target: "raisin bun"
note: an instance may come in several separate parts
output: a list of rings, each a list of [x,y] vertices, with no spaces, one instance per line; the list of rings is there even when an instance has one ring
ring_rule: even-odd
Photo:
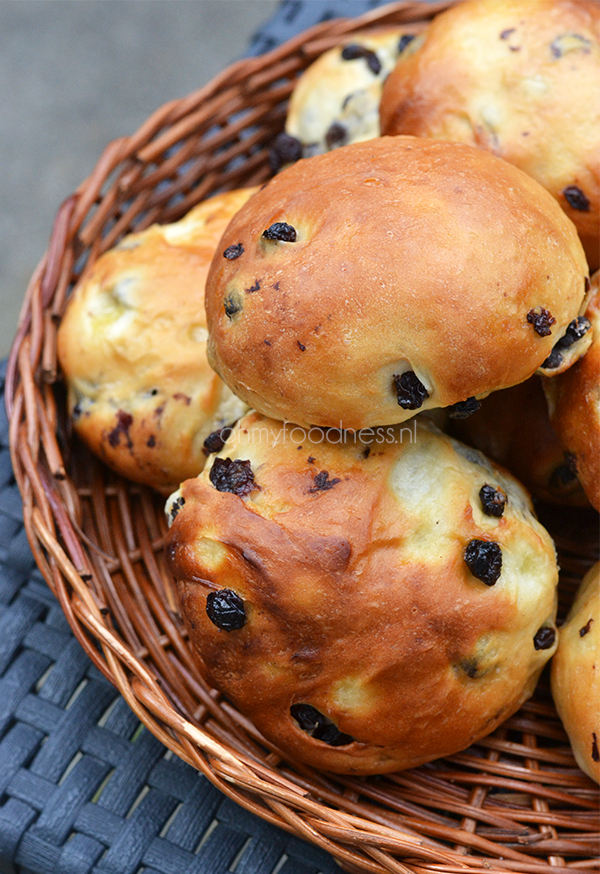
[[[481,408],[468,418],[450,420],[448,430],[454,436],[481,451],[491,459],[504,466],[526,486],[533,496],[546,502],[574,506],[590,506],[577,475],[574,456],[564,448],[550,422],[547,403],[540,377],[535,375],[523,383],[492,394],[482,401]]]
[[[369,774],[399,770],[460,750],[491,731],[532,693],[539,673],[555,649],[555,596],[557,570],[552,540],[532,514],[527,494],[511,476],[496,469],[482,456],[422,422],[355,433],[293,426],[250,413],[239,422],[221,453],[212,459],[199,477],[185,482],[166,504],[172,521],[166,550],[178,587],[181,609],[206,678],[250,718],[266,738],[290,757],[330,771]]]
[[[600,250],[600,4],[595,0],[467,0],[436,16],[419,48],[392,72],[386,81],[381,101],[381,127],[383,134],[406,134],[454,140],[480,146],[509,161],[535,178],[553,195],[578,228],[592,270],[599,266]]]
[[[222,193],[196,207],[181,221],[167,225],[154,225],[144,231],[126,236],[118,245],[101,256],[78,285],[70,299],[58,333],[58,355],[68,388],[69,406],[75,430],[92,451],[119,474],[167,493],[188,477],[198,474],[205,462],[204,441],[214,432],[234,422],[247,409],[210,368],[206,356],[207,329],[203,301],[207,271],[218,241],[229,220],[255,189]],[[213,449],[220,445],[216,434],[208,444]]]
[[[591,326],[592,344],[586,355],[569,370],[556,379],[543,381],[549,407],[551,422],[564,448],[569,454],[588,498],[596,510],[600,511],[600,271],[592,279],[592,295],[584,317]]]
[[[308,158],[284,169],[246,203],[230,223],[210,268],[206,296],[210,363],[237,395],[265,415],[302,424],[352,429],[402,422],[421,410],[476,403],[474,399],[525,380],[543,364],[583,305],[588,273],[585,257],[573,225],[546,190],[520,170],[484,151],[461,144],[410,137],[383,137]]]
[[[366,33],[357,33],[347,37],[344,44],[333,48],[319,56],[298,79],[289,102],[284,134],[275,141],[272,157],[278,167],[300,157],[309,157],[349,143],[367,140],[380,135],[379,106],[383,83],[402,55],[407,55],[419,42],[422,24],[411,28],[394,28]]]
[[[559,645],[551,665],[551,687],[555,704],[569,738],[576,760],[581,769],[600,784],[600,563],[597,563],[584,578],[567,619],[559,633]]]

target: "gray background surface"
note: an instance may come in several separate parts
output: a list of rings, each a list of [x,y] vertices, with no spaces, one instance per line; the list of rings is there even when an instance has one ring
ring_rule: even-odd
[[[116,137],[133,133],[158,106],[199,88],[246,51],[252,34],[275,12],[278,0],[0,0],[0,358],[7,356],[14,335],[21,303],[31,274],[47,246],[54,216],[62,200],[88,175],[106,144]]]

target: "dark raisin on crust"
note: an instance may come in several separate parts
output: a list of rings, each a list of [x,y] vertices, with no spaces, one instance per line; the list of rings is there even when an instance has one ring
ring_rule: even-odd
[[[585,54],[589,54],[592,45],[590,41],[580,34],[572,33],[565,33],[556,37],[550,45],[550,51],[553,58],[558,59],[575,50],[579,51]]]
[[[229,246],[224,250],[223,255],[227,260],[234,260],[240,257],[244,253],[244,248],[242,243],[238,243]]]
[[[508,499],[506,494],[503,489],[486,484],[480,489],[479,496],[483,511],[486,515],[499,518],[503,515]]]
[[[306,346],[303,344],[302,344],[298,339],[297,344],[299,348],[302,352],[306,351]]]
[[[592,736],[592,745],[591,756],[593,761],[598,762],[600,761],[600,755],[598,747],[597,736],[593,731]]]
[[[404,409],[419,409],[429,396],[429,392],[413,371],[406,371],[401,374],[395,374],[393,377],[393,382],[397,397],[398,404]]]
[[[254,293],[259,290],[261,288],[259,280],[255,280],[255,283],[251,286],[243,290],[247,293]]]
[[[562,464],[555,468],[550,477],[549,483],[551,488],[555,490],[562,490],[564,486],[573,482],[577,476],[577,469],[576,456],[571,452],[564,452],[564,460]]]
[[[232,432],[231,426],[226,426],[209,434],[203,443],[203,451],[206,456],[215,453],[220,452]]]
[[[540,306],[541,307],[532,308],[527,314],[527,321],[531,324],[538,335],[542,337],[552,334],[550,326],[555,323],[556,320],[548,310]]]
[[[477,677],[478,671],[478,666],[477,662],[475,658],[471,657],[472,658],[465,658],[460,660],[458,664],[459,668],[463,672],[469,677],[473,679]]]
[[[77,420],[81,415],[82,413],[82,409],[81,402],[77,401],[73,407],[72,412],[72,416],[73,420]]]
[[[465,562],[472,575],[489,586],[493,586],[500,577],[502,566],[502,553],[499,544],[495,542],[473,539],[467,545],[463,554]]]
[[[322,470],[313,476],[314,486],[309,489],[309,493],[313,493],[330,490],[342,480],[339,478],[334,478],[330,480],[328,471]]]
[[[185,505],[185,499],[182,495],[172,502],[170,509],[171,522],[173,522],[178,514],[180,509]]]
[[[481,402],[472,396],[463,401],[458,402],[446,408],[450,418],[455,419],[464,419],[474,414],[481,407]]]
[[[227,458],[223,459],[215,458],[209,474],[209,478],[214,487],[219,491],[232,493],[242,497],[246,496],[257,487],[249,460],[244,460]]]
[[[342,60],[352,60],[364,58],[369,68],[374,75],[378,75],[381,71],[381,63],[376,53],[364,46],[357,44],[351,44],[344,47],[341,53]]]
[[[564,359],[562,354],[556,346],[552,350],[550,354],[544,361],[541,366],[542,368],[550,370],[551,369],[555,369],[562,364]]]
[[[534,637],[534,648],[539,651],[551,648],[554,644],[556,637],[556,633],[554,628],[547,626],[542,626],[536,633]]]
[[[228,632],[242,628],[246,623],[247,619],[243,599],[233,590],[224,588],[218,591],[208,593],[206,601],[206,612],[211,622],[219,628]]]
[[[300,140],[293,136],[284,132],[277,134],[269,153],[269,164],[272,171],[277,172],[283,166],[287,164],[294,163],[302,157],[302,144]]]
[[[338,146],[344,145],[348,138],[348,131],[346,127],[339,122],[333,122],[328,129],[325,135],[325,141],[326,147],[330,150]]]
[[[291,704],[290,711],[291,716],[298,724],[301,730],[317,740],[321,740],[331,746],[342,746],[352,743],[355,739],[351,736],[340,731],[335,724],[309,703]]]
[[[591,327],[590,321],[583,316],[579,316],[570,322],[564,335],[556,342],[556,348],[563,349],[568,348],[583,337]]]
[[[234,292],[230,292],[224,299],[224,308],[226,316],[230,319],[236,314],[242,310],[243,306],[240,298],[238,294]]]
[[[115,448],[120,445],[121,433],[125,437],[129,450],[134,446],[129,434],[129,429],[133,422],[133,416],[125,411],[120,409],[116,414],[117,418],[117,424],[108,435],[108,441],[111,447]]]
[[[296,231],[294,227],[285,222],[275,222],[263,232],[262,236],[267,239],[273,241],[295,242],[297,238]]]
[[[586,212],[590,211],[590,202],[582,190],[576,186],[572,185],[573,186],[567,186],[562,192],[567,202],[574,210]]]
[[[591,617],[586,624],[579,630],[579,635],[580,637],[584,637],[590,631],[591,627],[591,623],[594,621]]]
[[[149,448],[154,448],[156,445],[156,439],[154,435],[150,435],[145,445]]]
[[[401,54],[405,49],[415,38],[417,34],[405,34],[400,37],[398,44],[398,53]]]

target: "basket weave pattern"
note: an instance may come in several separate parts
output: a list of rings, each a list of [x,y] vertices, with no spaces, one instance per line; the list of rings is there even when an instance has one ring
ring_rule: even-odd
[[[110,473],[71,438],[56,360],[56,330],[70,289],[102,253],[130,231],[178,219],[197,202],[221,190],[259,184],[269,178],[268,149],[276,133],[283,129],[287,101],[296,78],[319,54],[355,31],[388,24],[424,21],[450,3],[395,3],[353,20],[338,20],[317,25],[269,54],[234,64],[200,91],[160,107],[134,135],[109,143],[92,173],[58,211],[48,250],[30,282],[8,368],[6,387],[13,467],[23,499],[25,525],[35,560],[60,603],[74,633],[98,669],[119,689],[132,710],[160,741],[201,772],[228,797],[267,820],[328,850],[347,871],[407,874],[485,870],[500,872],[568,872],[598,869],[598,789],[577,767],[543,679],[534,698],[493,734],[462,753],[413,770],[376,778],[331,777],[286,762],[237,711],[201,680],[180,621],[162,551],[166,529],[161,498]],[[561,608],[563,615],[575,586],[595,556],[595,516],[575,511],[567,517],[543,519],[557,540],[561,564]]]

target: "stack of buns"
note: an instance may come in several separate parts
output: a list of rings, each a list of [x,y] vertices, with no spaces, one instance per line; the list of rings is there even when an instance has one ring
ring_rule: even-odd
[[[527,488],[542,499],[598,506],[598,402],[597,283],[590,280],[595,223],[594,155],[577,133],[562,137],[542,179],[504,145],[536,110],[540,88],[550,97],[543,123],[536,117],[518,143],[534,145],[561,116],[564,93],[538,56],[550,37],[550,56],[582,80],[600,61],[595,4],[545,0],[522,3],[468,0],[434,19],[427,31],[364,35],[328,53],[300,80],[284,133],[273,146],[275,175],[261,190],[234,192],[205,202],[183,222],[133,235],[101,258],[76,291],[60,331],[59,349],[77,431],[116,471],[165,492],[169,488],[167,556],[179,590],[180,608],[203,675],[253,722],[269,744],[290,758],[333,772],[371,774],[407,768],[463,749],[495,728],[531,695],[544,666],[558,649],[569,665],[571,645],[556,623],[558,569],[552,539],[537,520]],[[463,119],[423,131],[413,119],[435,117],[433,110],[416,112],[432,89],[429,68],[458,70],[453,88],[435,90],[440,117]],[[556,185],[582,187],[591,215],[577,226]],[[497,72],[492,96],[473,93],[484,58]],[[522,432],[537,409],[527,449],[535,464],[523,460]],[[371,90],[363,118],[349,94]],[[83,361],[89,319],[97,348]],[[382,89],[382,136],[372,117]],[[501,84],[511,80],[523,102],[503,94]],[[478,43],[472,70],[464,71],[468,47]],[[464,105],[475,106],[487,121],[469,120]],[[154,295],[151,307],[133,294],[143,288]],[[462,137],[462,125],[487,136]],[[588,637],[586,653],[595,652],[597,635]],[[340,104],[357,122],[336,113]]]

